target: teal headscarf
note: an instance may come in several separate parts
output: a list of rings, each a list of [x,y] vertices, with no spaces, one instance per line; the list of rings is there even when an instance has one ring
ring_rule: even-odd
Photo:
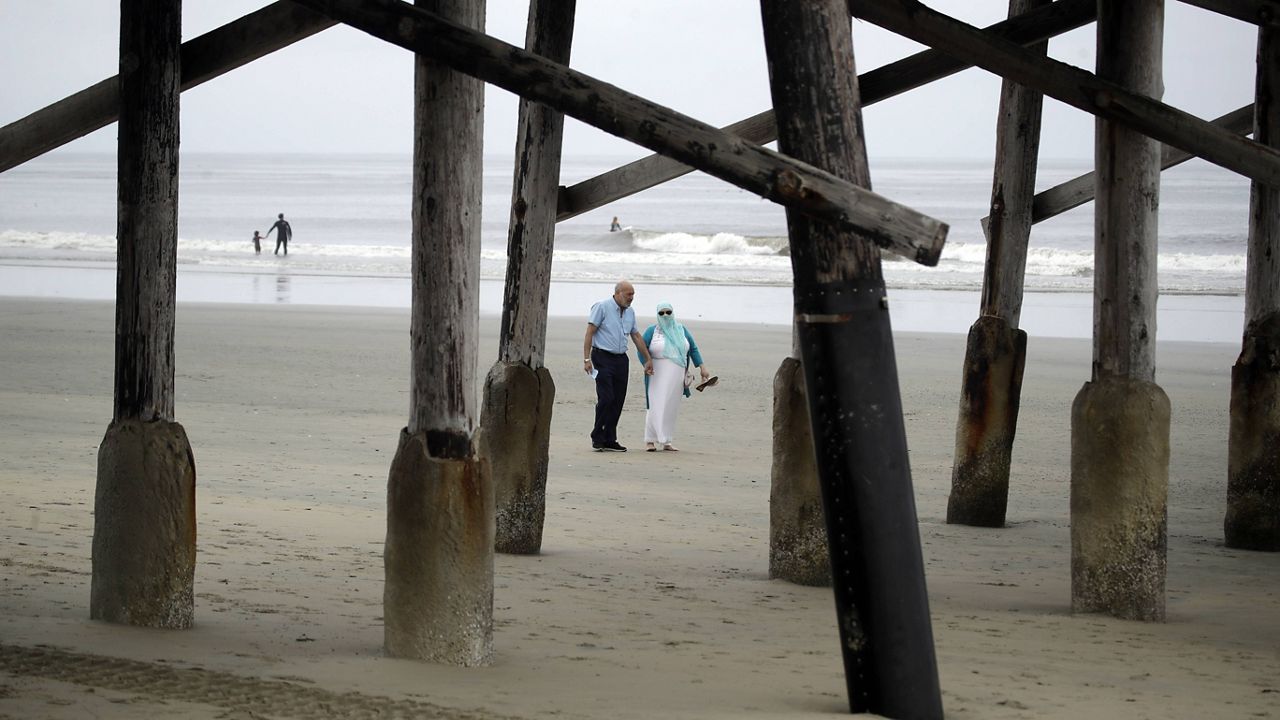
[[[657,315],[657,324],[665,337],[664,356],[682,367],[686,367],[689,348],[684,326],[676,321],[672,304],[664,302],[657,305],[657,310],[672,310],[672,315]]]

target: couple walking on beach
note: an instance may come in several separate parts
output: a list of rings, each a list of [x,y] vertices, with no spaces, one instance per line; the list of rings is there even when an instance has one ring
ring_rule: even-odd
[[[681,392],[687,398],[692,380],[691,368],[699,369],[702,382],[696,387],[700,391],[717,383],[718,378],[710,375],[691,333],[676,319],[672,305],[666,302],[658,304],[656,322],[642,333],[638,330],[632,304],[636,292],[630,282],[623,280],[616,283],[612,297],[592,305],[584,340],[584,371],[595,379],[597,398],[594,427],[591,432],[592,446],[595,451],[625,452],[627,448],[617,442],[617,426],[625,400],[629,370],[627,351],[628,339],[634,344],[644,369],[646,392],[645,442],[647,451],[676,451],[673,443]]]
[[[284,219],[283,213],[280,213],[277,220],[268,231],[265,236],[260,234],[256,229],[252,239],[256,255],[261,253],[261,241],[267,238],[273,231],[277,232],[277,242],[274,254],[280,254],[283,247],[283,254],[287,256],[288,252],[288,243],[291,239],[292,235],[291,225]]]

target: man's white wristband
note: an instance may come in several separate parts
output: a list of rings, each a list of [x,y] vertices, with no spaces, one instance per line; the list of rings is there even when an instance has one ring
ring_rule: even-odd
[[[589,358],[584,358],[584,362],[591,362],[591,359]]]

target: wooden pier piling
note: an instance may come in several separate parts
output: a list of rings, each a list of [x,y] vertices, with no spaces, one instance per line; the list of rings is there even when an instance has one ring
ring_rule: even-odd
[[[503,305],[499,338],[499,357],[487,375],[484,391],[480,453],[490,464],[495,491],[497,552],[531,555],[540,552],[544,522],[551,421],[556,387],[544,363],[546,325],[559,185],[564,115],[532,100],[520,100]],[[526,36],[526,50],[567,66],[570,59],[575,8],[575,0],[531,0]]]
[[[969,329],[963,373],[951,489],[947,507],[947,523],[1002,528],[1006,518],[1011,457],[1016,431],[1027,336],[1019,327],[1028,246],[1032,224],[1031,210],[1035,187],[1043,98],[1038,92],[1010,80],[1003,81],[997,127],[995,161],[990,209],[984,229],[988,241],[979,319]],[[1049,0],[1010,0],[1009,13],[1011,18],[1046,4]],[[1042,55],[1047,53],[1047,41],[1027,48]]]
[[[473,436],[476,414],[474,392],[477,361],[482,159],[483,83],[422,56],[416,56],[411,275],[412,279],[410,415],[389,473],[385,551],[384,642],[388,655],[465,666],[488,665],[493,654],[493,579],[494,497],[487,465],[477,455]],[[417,1],[471,28],[484,27],[485,0]]]
[[[122,0],[120,36],[116,324],[113,418],[99,447],[92,556],[90,615],[93,619],[159,628],[190,628],[194,621],[194,576],[196,555],[195,464],[185,431],[174,419],[174,353],[177,235],[181,0]]]
[[[789,209],[787,215],[794,280],[795,309],[830,550],[832,578],[850,709],[893,717],[942,718],[942,708],[898,384],[879,250],[867,237]],[[870,184],[847,4],[841,0],[761,0],[763,27],[781,151],[864,187]]]
[[[1094,330],[1092,379],[1078,393],[1072,408],[1071,476],[1072,610],[1078,612],[1099,612],[1127,619],[1162,621],[1165,616],[1166,543],[1170,407],[1168,398],[1155,381],[1157,224],[1160,174],[1160,144],[1154,139],[1101,117],[1096,122],[1096,173]],[[1100,77],[1155,99],[1162,93],[1163,0],[1099,0],[1097,71]]]
[[[1223,526],[1227,547],[1280,552],[1280,186],[1254,181],[1251,186],[1250,213],[1246,276],[1245,321],[1241,353],[1232,370],[1228,464],[1227,510]],[[1254,132],[1255,141],[1272,147],[1280,144],[1280,55],[1280,30],[1274,24],[1259,27]]]

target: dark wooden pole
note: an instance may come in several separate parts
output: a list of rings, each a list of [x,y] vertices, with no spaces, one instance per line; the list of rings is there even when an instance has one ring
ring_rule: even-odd
[[[1061,62],[1037,56],[1013,44],[930,9],[916,0],[849,0],[854,15],[909,38],[968,60],[988,71],[1019,82],[1074,107],[1138,131],[1157,140],[1179,147],[1208,161],[1256,180],[1280,184],[1280,151],[1251,141],[1216,127],[1210,123],[1118,84],[1099,73],[1095,75]]]
[[[937,718],[943,717],[896,370],[879,252],[868,239],[789,209],[787,216],[794,276],[795,307],[830,548],[832,578],[851,710],[875,712],[890,717]],[[849,16],[842,0],[761,0],[764,34],[781,150],[861,185],[869,184]]]
[[[691,172],[695,169],[661,154],[654,154],[567,187],[561,194],[558,221],[562,221]],[[926,50],[860,74],[859,83],[864,107],[960,72],[973,65],[936,50]],[[1059,0],[1048,5],[986,27],[985,31],[1023,45],[1042,41],[1092,22],[1096,16],[1096,0]],[[722,129],[759,145],[777,140],[777,126],[771,109],[727,126]]]
[[[523,99],[520,104],[508,243],[506,279],[499,339],[499,357],[485,380],[480,454],[490,462],[495,490],[496,520],[496,550],[505,553],[532,554],[541,551],[551,423],[555,394],[553,378],[543,364],[563,132],[563,114],[537,103]],[[575,7],[575,0],[533,0],[530,4],[525,49],[561,64],[569,64]]]
[[[186,90],[334,25],[334,20],[287,0],[281,0],[182,44],[181,49],[181,90]],[[5,126],[0,129],[0,173],[116,121],[120,114],[119,76],[114,76]]]
[[[174,421],[174,350],[177,232],[181,0],[122,0],[120,39],[116,325],[113,419],[99,448],[90,611],[94,619],[153,627],[186,628],[193,623],[193,589],[195,554],[195,468],[184,429]]]
[[[774,201],[853,230],[886,249],[926,265],[936,265],[948,226],[821,170],[640,98],[603,82],[397,0],[297,0],[303,4],[386,41],[423,54],[480,79],[546,105],[607,132],[668,155],[709,174]]]
[[[1071,469],[1072,607],[1075,612],[1099,612],[1129,619],[1160,621],[1165,617],[1166,537],[1170,407],[1168,398],[1155,381],[1157,223],[1160,173],[1160,143],[1135,130],[1101,118],[1096,123],[1097,205],[1095,215],[1094,349],[1092,379],[1079,391],[1073,404]],[[1155,98],[1160,95],[1164,0],[1099,0],[1097,71],[1100,77]]]
[[[1242,350],[1232,372],[1228,468],[1227,510],[1224,522],[1225,541],[1229,547],[1280,552],[1280,186],[1256,182],[1252,184],[1246,280],[1245,321]],[[1280,145],[1280,31],[1273,25],[1259,28],[1254,131],[1255,140],[1272,147]]]
[[[411,271],[412,277],[410,413],[389,475],[384,598],[384,643],[388,655],[466,666],[489,664],[492,656],[493,596],[493,490],[486,464],[477,457],[473,441],[478,330],[483,108],[483,84],[424,56],[415,57],[415,109]],[[468,27],[484,27],[485,0],[416,0]]]
[[[1032,224],[1031,209],[1034,194],[1043,101],[1042,94],[1010,80],[1003,81],[996,137],[996,156],[989,219],[985,226],[987,249],[979,320],[970,327],[964,363],[951,489],[947,509],[947,523],[992,527],[1003,527],[1006,518],[1010,465],[1019,407],[1027,335],[1019,328],[1027,252]],[[1046,0],[1010,0],[1009,13],[1011,18],[1050,1]],[[1042,55],[1047,53],[1047,41],[1028,49]]]

